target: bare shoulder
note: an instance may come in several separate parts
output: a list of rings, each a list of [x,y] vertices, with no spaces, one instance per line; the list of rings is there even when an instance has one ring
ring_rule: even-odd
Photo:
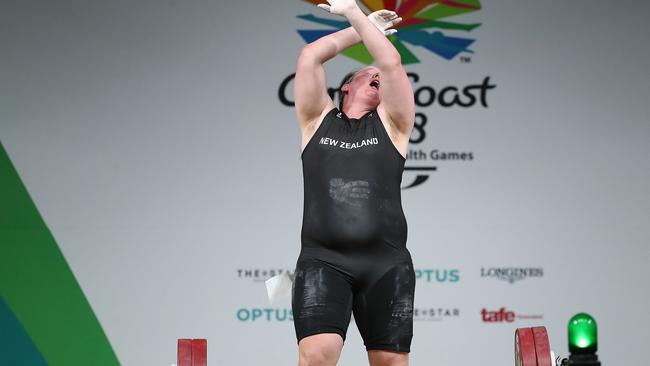
[[[407,124],[397,125],[395,120],[394,122],[381,103],[377,108],[377,112],[383,125],[387,132],[392,142],[400,153],[405,156],[408,149],[408,144],[412,129],[412,124],[408,125]]]
[[[382,102],[377,106],[377,112],[384,126],[391,136],[399,137],[410,136],[414,121],[396,121],[392,119],[390,115],[386,110]]]
[[[311,129],[316,129],[328,112],[332,110],[335,106],[332,100],[330,98],[321,112],[320,110],[319,114],[318,114],[309,118],[303,116],[302,117],[300,113],[296,113],[298,121],[299,126],[302,132],[308,131]]]
[[[324,119],[329,112],[335,107],[333,103],[334,102],[330,102],[317,118],[310,121],[300,121],[301,136],[301,152],[311,139],[318,129]]]

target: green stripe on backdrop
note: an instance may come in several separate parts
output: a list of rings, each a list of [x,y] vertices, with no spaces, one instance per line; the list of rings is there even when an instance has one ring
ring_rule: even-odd
[[[1,143],[0,144],[0,292],[6,303],[49,365],[54,366],[98,365],[120,365],[115,354],[90,306],[56,242],[41,217]]]
[[[1,361],[3,365],[20,366],[47,366],[47,364],[21,325],[15,317],[1,296],[0,297],[0,349]]]

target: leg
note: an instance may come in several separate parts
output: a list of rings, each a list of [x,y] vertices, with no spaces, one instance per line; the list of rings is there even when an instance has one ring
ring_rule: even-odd
[[[409,354],[405,352],[400,352],[381,350],[368,350],[368,357],[370,366],[408,366],[409,362]]]
[[[299,349],[299,366],[333,366],[338,361],[350,320],[352,304],[352,293],[351,286],[346,276],[330,264],[318,260],[300,258],[297,263],[292,290],[292,304],[294,323]]]
[[[306,337],[300,340],[299,345],[299,366],[335,366],[338,360],[343,346],[343,339],[339,334],[331,333],[322,333]]]
[[[363,338],[371,362],[376,359],[378,365],[404,364],[409,358],[402,354],[410,352],[413,327],[413,308],[415,284],[415,274],[411,263],[402,262],[389,266],[381,264],[376,267],[376,274],[369,278],[359,292],[355,294],[353,310],[356,324]]]

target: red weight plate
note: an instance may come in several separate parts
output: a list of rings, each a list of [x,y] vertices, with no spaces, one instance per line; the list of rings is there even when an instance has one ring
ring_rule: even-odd
[[[552,364],[550,344],[547,331],[545,327],[541,326],[542,327],[533,327],[532,330],[534,337],[537,361],[538,366],[552,366]]]
[[[190,339],[178,339],[177,358],[177,366],[192,366],[192,343]]]
[[[537,359],[535,349],[535,343],[533,333],[531,328],[518,328],[515,333],[515,366],[537,366]]]
[[[207,339],[192,339],[192,366],[207,366]]]

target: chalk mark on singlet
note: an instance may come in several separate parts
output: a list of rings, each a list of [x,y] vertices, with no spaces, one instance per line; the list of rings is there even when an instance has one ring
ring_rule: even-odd
[[[323,314],[326,306],[325,301],[327,297],[328,289],[327,285],[323,277],[323,268],[319,268],[316,270],[311,269],[300,273],[301,276],[305,276],[303,299],[303,307],[300,316],[303,317],[308,317]]]
[[[393,300],[391,300],[391,305],[392,309],[390,326],[397,327],[401,326],[404,320],[412,317],[413,311],[413,306],[411,298],[411,292],[409,288],[412,280],[410,277],[409,272],[411,268],[409,264],[402,264],[394,267],[395,274],[393,279],[394,281],[394,287]]]
[[[370,183],[362,180],[357,180],[346,182],[341,178],[332,178],[329,182],[329,193],[331,198],[336,201],[355,207],[361,207],[364,205],[364,201],[368,201],[370,194]]]

